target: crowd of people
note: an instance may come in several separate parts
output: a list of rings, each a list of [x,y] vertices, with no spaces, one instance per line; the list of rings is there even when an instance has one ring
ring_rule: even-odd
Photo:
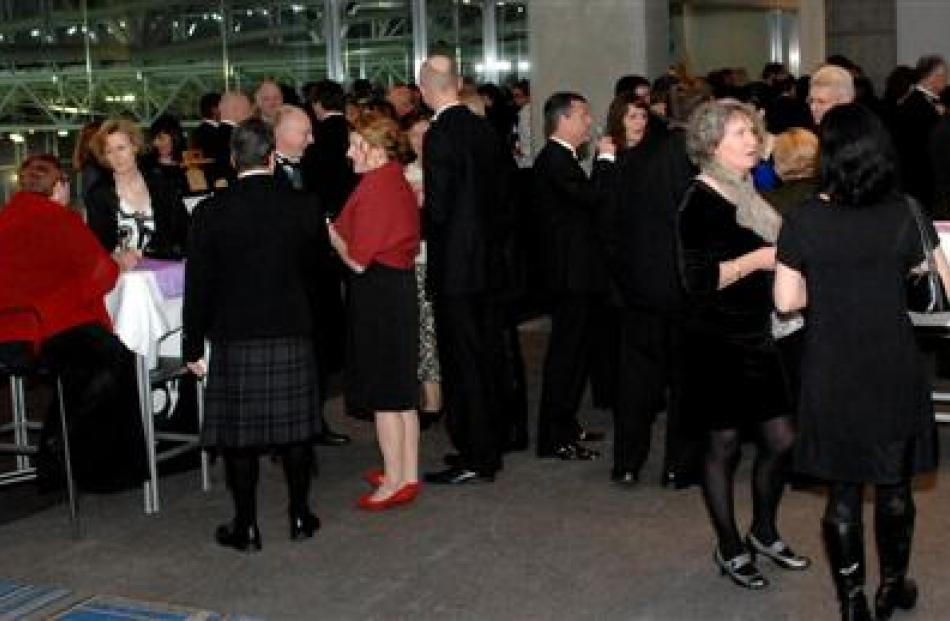
[[[779,503],[792,469],[830,486],[823,530],[844,619],[869,619],[861,510],[862,483],[875,484],[875,531],[882,577],[872,605],[877,620],[914,605],[918,588],[907,576],[914,522],[912,476],[936,468],[936,433],[928,383],[906,311],[905,277],[932,257],[940,278],[950,286],[950,273],[931,220],[950,213],[950,130],[946,61],[932,55],[894,71],[880,100],[858,66],[839,56],[800,80],[773,63],[751,84],[743,71],[723,69],[697,79],[676,68],[653,82],[635,74],[618,79],[602,137],[591,146],[592,110],[580,92],[553,92],[542,106],[544,140],[531,140],[530,84],[476,86],[459,75],[452,58],[436,54],[422,64],[418,85],[396,85],[385,94],[359,79],[349,92],[331,79],[308,84],[301,97],[272,79],[261,82],[251,98],[237,91],[201,97],[201,122],[187,138],[176,119],[163,115],[150,127],[148,146],[140,128],[127,119],[107,119],[83,132],[73,164],[80,176],[87,226],[69,210],[66,176],[56,157],[31,156],[20,169],[21,190],[0,213],[0,244],[18,249],[0,268],[0,307],[20,310],[17,321],[4,322],[3,338],[31,342],[65,368],[73,406],[90,416],[128,404],[130,418],[113,433],[135,437],[130,355],[110,332],[101,296],[144,256],[186,259],[183,354],[191,371],[208,380],[202,444],[223,457],[235,515],[214,533],[219,544],[241,550],[261,549],[255,502],[260,454],[280,455],[286,476],[291,539],[309,539],[321,525],[308,504],[315,444],[344,445],[350,438],[331,430],[322,412],[334,375],[342,374],[347,411],[374,420],[382,465],[362,473],[372,488],[356,504],[375,512],[412,502],[425,484],[454,485],[494,482],[506,453],[530,447],[525,381],[517,325],[540,312],[551,315],[534,446],[539,458],[591,461],[604,434],[583,427],[577,416],[588,385],[595,405],[614,413],[611,481],[636,486],[650,449],[654,418],[667,412],[662,484],[680,488],[699,483],[715,535],[714,562],[737,584],[754,590],[768,586],[755,558],[798,572],[811,566],[777,531]],[[751,530],[743,537],[735,520],[733,479],[742,441],[756,441]],[[420,432],[442,413],[453,447],[442,470],[419,475]],[[133,453],[123,473],[135,483],[144,477],[142,456]],[[95,450],[79,480],[95,478]],[[594,151],[590,173],[581,164],[589,147]]]

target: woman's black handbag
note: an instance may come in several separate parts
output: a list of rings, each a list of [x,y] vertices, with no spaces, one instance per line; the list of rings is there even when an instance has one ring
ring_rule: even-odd
[[[928,314],[944,312],[950,312],[950,305],[936,266],[934,255],[934,247],[926,232],[922,211],[914,199],[907,197],[908,205],[917,225],[922,246],[926,259],[926,271],[913,270],[906,279],[907,304],[908,310],[915,313]]]

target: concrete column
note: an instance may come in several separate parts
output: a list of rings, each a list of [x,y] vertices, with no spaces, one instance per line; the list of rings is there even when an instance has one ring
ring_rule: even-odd
[[[532,113],[535,148],[545,139],[542,130],[542,107],[545,99],[552,93],[559,90],[579,91],[588,98],[597,123],[602,126],[617,77],[625,74],[638,73],[652,79],[667,70],[669,42],[669,2],[653,0],[530,0],[528,10],[532,72]]]
[[[940,54],[946,59],[950,59],[950,5],[946,0],[901,0],[897,4],[896,25],[897,62],[914,66],[920,56],[930,54]]]
[[[842,54],[861,66],[880,91],[888,74],[896,64],[896,23],[897,8],[903,11],[907,0],[829,0],[826,4],[826,54]],[[925,0],[919,4],[945,4]],[[946,27],[946,21],[941,26]]]

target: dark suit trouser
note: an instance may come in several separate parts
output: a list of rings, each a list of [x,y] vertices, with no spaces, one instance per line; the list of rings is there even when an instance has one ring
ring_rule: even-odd
[[[464,466],[485,474],[492,474],[500,467],[499,424],[492,387],[494,383],[493,346],[497,338],[495,310],[489,298],[480,295],[464,296],[437,295],[433,301],[433,305],[448,431],[453,444],[459,452]]]
[[[560,445],[576,440],[578,427],[576,417],[590,370],[592,344],[591,327],[596,301],[595,296],[578,294],[566,294],[555,299],[552,306],[551,329],[543,370],[537,449],[540,455]]]
[[[614,470],[639,472],[649,454],[653,424],[656,414],[666,406],[667,416],[665,468],[684,473],[695,473],[701,453],[701,434],[685,419],[683,410],[680,406],[681,333],[676,316],[668,313],[641,309],[622,309],[621,314],[616,402],[614,409]]]

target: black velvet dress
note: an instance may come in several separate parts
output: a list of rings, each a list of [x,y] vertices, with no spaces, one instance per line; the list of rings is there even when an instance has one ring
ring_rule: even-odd
[[[937,467],[936,429],[928,382],[906,310],[905,274],[924,259],[919,230],[905,201],[899,197],[875,206],[848,208],[815,199],[788,213],[778,243],[778,261],[804,274],[807,290],[806,325],[799,418],[799,437],[795,452],[796,469],[828,481],[895,483],[916,473]],[[936,231],[930,225],[926,233],[936,241]]]
[[[770,315],[773,307],[771,272],[757,271],[718,291],[719,264],[768,245],[757,233],[736,224],[736,207],[703,182],[698,180],[692,184],[681,209],[679,226],[682,276],[687,295],[683,344],[683,406],[691,419],[702,423],[709,430],[738,429],[791,413],[786,377],[779,352],[771,335]]]

